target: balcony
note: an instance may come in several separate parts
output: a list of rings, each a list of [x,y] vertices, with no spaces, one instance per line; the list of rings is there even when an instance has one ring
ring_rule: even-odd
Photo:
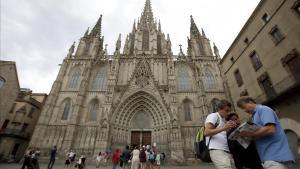
[[[28,140],[30,139],[30,133],[22,131],[23,130],[17,129],[11,129],[7,128],[5,129],[1,129],[0,132],[0,136],[12,137],[21,139]]]

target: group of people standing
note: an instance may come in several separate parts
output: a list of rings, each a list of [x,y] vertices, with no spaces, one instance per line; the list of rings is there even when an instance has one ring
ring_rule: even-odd
[[[239,135],[241,138],[245,137],[252,140],[251,144],[246,148],[242,147],[236,140],[229,140],[228,137],[232,131],[233,131],[240,125],[239,116],[235,113],[231,113],[231,102],[222,99],[218,105],[218,111],[208,115],[205,121],[205,129],[206,143],[208,146],[210,156],[212,161],[217,169],[246,169],[286,169],[294,162],[294,158],[289,146],[285,133],[275,112],[270,108],[266,106],[258,104],[250,97],[241,97],[237,102],[237,106],[252,116],[248,123],[258,126],[256,130],[252,132],[248,131],[241,131]]]
[[[112,169],[116,169],[118,165],[124,169],[153,169],[153,166],[158,166],[163,165],[166,157],[164,153],[155,152],[153,149],[150,149],[150,146],[140,146],[139,149],[136,145],[131,151],[127,145],[125,149],[121,154],[119,149],[115,149],[115,150],[112,157],[112,162],[113,164]]]

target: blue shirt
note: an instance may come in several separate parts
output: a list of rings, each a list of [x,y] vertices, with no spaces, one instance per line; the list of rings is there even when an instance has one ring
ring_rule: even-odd
[[[259,137],[261,138],[255,140],[257,150],[262,162],[269,161],[275,161],[279,162],[294,161],[294,158],[289,146],[286,136],[277,116],[274,111],[270,108],[266,106],[262,105],[257,105],[254,113],[252,116],[253,123],[254,123],[260,127],[263,127],[269,123],[274,124],[276,128],[276,130],[275,134],[269,136]]]

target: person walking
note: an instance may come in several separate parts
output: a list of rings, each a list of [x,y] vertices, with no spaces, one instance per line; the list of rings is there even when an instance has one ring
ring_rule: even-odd
[[[33,153],[33,151],[31,147],[29,147],[24,155],[24,159],[23,164],[21,168],[21,169],[25,169],[25,167],[28,168],[28,167],[31,162],[31,156]]]
[[[217,106],[218,110],[218,112],[212,113],[208,115],[205,121],[205,131],[204,133],[206,137],[206,144],[210,143],[209,144],[208,146],[210,156],[213,163],[217,169],[235,169],[234,161],[228,147],[227,136],[226,131],[236,126],[235,125],[234,123],[230,121],[226,123],[225,122],[225,118],[230,114],[231,110],[231,104],[229,101],[225,100],[221,100]]]
[[[103,157],[101,153],[100,151],[96,157],[96,168],[99,168],[100,164],[102,160],[102,156]]]
[[[251,169],[263,169],[262,164],[261,166],[261,161],[258,155],[257,151],[255,147],[255,144],[252,140],[249,146],[245,149],[237,140],[232,140],[228,139],[228,143],[229,149],[232,155],[237,169],[246,169],[244,168]],[[232,132],[237,128],[240,126],[240,122],[238,114],[234,113],[232,113],[225,119],[228,121],[232,121],[236,123],[237,124],[235,128],[233,128],[228,131],[227,132],[227,137],[229,137]]]
[[[123,169],[129,169],[130,168],[129,161],[131,157],[131,153],[129,149],[129,148],[128,144],[125,148],[125,149],[122,154],[123,158]]]
[[[145,169],[146,167],[146,157],[145,148],[143,147],[140,152],[139,156],[140,164],[140,169]]]
[[[253,132],[248,132],[244,131],[239,134],[244,137],[249,137],[254,139],[256,144],[256,148],[265,169],[286,169],[295,161],[292,153],[289,147],[288,141],[278,118],[275,112],[270,107],[259,104],[257,104],[253,98],[249,97],[241,97],[237,102],[237,106],[247,113],[251,115],[251,119],[253,123],[259,127],[258,129]]]
[[[137,146],[135,146],[133,151],[132,152],[132,159],[131,163],[132,163],[131,165],[131,169],[139,169],[139,165],[140,161],[139,157],[140,151],[139,151]]]
[[[113,152],[112,163],[112,169],[116,169],[117,166],[120,161],[120,158],[119,149],[115,149],[114,154]]]
[[[48,167],[48,169],[52,169],[53,166],[55,162],[56,153],[57,151],[57,147],[55,146],[54,145],[50,152],[50,159],[48,165],[47,169]]]

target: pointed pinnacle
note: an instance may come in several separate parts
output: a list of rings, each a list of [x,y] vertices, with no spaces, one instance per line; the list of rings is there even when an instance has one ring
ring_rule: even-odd
[[[88,27],[84,35],[84,37],[88,36],[89,31],[89,27]]]
[[[201,28],[202,30],[202,36],[206,38],[206,35],[203,28]]]
[[[102,36],[101,35],[101,30],[102,18],[102,14],[101,14],[96,24],[92,30],[91,33],[91,35],[95,36],[96,35]]]
[[[161,24],[159,19],[158,27],[158,31],[161,32]]]
[[[199,31],[196,24],[195,23],[192,15],[190,16],[191,20],[190,33],[191,35],[195,35],[199,34]]]

